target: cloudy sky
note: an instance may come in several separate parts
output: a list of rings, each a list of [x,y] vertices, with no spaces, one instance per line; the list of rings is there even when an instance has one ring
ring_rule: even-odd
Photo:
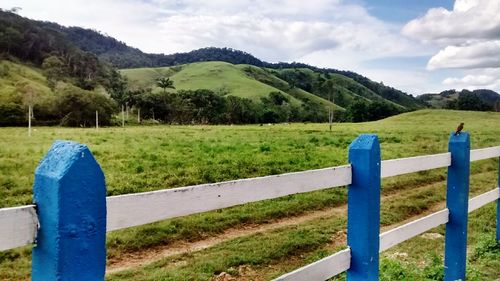
[[[454,88],[487,88],[500,91],[500,0],[331,0],[95,0],[1,0],[0,8],[21,7],[20,15],[35,19],[52,21],[69,26],[80,26],[101,31],[145,52],[162,53],[184,52],[203,47],[230,47],[248,52],[268,62],[297,61],[319,66],[355,71],[370,78],[406,91],[414,95]]]

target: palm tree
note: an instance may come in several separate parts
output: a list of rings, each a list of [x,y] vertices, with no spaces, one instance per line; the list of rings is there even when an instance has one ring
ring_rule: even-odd
[[[162,77],[164,78],[158,78],[156,82],[157,82],[157,86],[163,89],[163,90],[165,93],[167,88],[175,89],[175,87],[173,85],[173,81],[168,78]]]

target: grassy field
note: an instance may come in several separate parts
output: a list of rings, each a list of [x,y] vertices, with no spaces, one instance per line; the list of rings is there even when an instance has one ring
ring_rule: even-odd
[[[375,122],[355,124],[335,124],[331,133],[327,124],[302,124],[263,126],[169,126],[102,128],[97,133],[94,129],[37,128],[31,139],[24,128],[0,128],[0,208],[30,203],[34,168],[55,139],[68,139],[87,144],[104,170],[110,195],[161,189],[188,185],[341,165],[347,163],[347,146],[361,133],[378,133],[381,142],[383,159],[395,158],[445,152],[449,133],[462,121],[471,135],[472,148],[500,145],[500,113],[430,110],[424,110],[401,115]],[[343,247],[344,244],[335,243],[345,227],[345,213],[332,212],[332,216],[230,240],[204,250],[162,259],[144,267],[136,268],[108,276],[108,280],[209,280],[223,271],[244,280],[266,280],[313,261]],[[243,228],[247,225],[268,225],[284,218],[291,218],[330,208],[342,208],[346,199],[345,189],[339,188],[265,201],[114,232],[108,234],[108,259],[111,264],[125,254],[161,246],[198,241],[220,234],[227,230]],[[389,226],[439,208],[444,200],[445,170],[440,169],[383,180],[382,226]],[[419,236],[383,254],[382,267],[382,280],[394,280],[398,278],[417,280],[439,279],[442,269],[442,239],[428,240]],[[488,206],[471,215],[470,250],[470,276],[491,280],[500,274],[495,268],[500,268],[500,246],[493,241],[495,208]],[[0,253],[0,279],[9,280],[29,279],[30,249],[26,248]],[[498,159],[474,162],[471,179],[471,194],[479,194],[496,186]],[[442,228],[432,231],[442,235]]]

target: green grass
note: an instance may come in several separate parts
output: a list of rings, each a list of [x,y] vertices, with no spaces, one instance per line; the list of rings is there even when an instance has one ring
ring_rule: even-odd
[[[155,84],[155,79],[161,75],[169,76],[174,83],[176,90],[185,90],[208,89],[216,92],[227,91],[232,95],[244,98],[249,98],[258,101],[262,97],[266,97],[271,92],[281,90],[260,82],[246,75],[241,69],[234,65],[223,62],[201,62],[184,65],[180,67],[180,71],[170,71],[174,67],[156,68],[154,69],[150,68],[128,69],[120,71],[133,83],[141,83],[159,90]],[[293,103],[301,103],[288,94],[283,93],[291,99]]]
[[[378,133],[381,142],[383,159],[395,158],[445,152],[449,133],[460,122],[465,122],[466,130],[471,132],[472,148],[500,145],[499,134],[500,113],[430,110],[424,110],[392,117],[381,121],[356,124],[335,124],[332,132],[328,131],[328,124],[300,124],[265,126],[168,126],[101,128],[98,133],[92,129],[38,128],[29,139],[25,128],[0,128],[0,208],[30,203],[34,168],[55,139],[71,139],[87,144],[105,171],[109,195],[144,191],[211,182],[341,165],[347,163],[347,146],[360,133]],[[136,271],[119,275],[122,279],[139,280],[180,280],[191,272],[200,280],[221,270],[227,272],[244,265],[255,267],[261,277],[275,276],[330,252],[325,238],[343,228],[332,219],[243,238],[187,256],[197,259],[188,262],[188,267],[179,267],[170,264],[184,264],[184,257],[175,257]],[[180,241],[194,241],[209,237],[228,229],[241,227],[247,224],[265,224],[280,218],[297,216],[311,211],[339,205],[345,203],[345,189],[333,189],[265,201],[114,232],[108,234],[108,255],[111,260],[125,253]],[[391,224],[425,211],[444,199],[444,169],[440,169],[383,180],[383,196],[395,196],[383,206],[382,219],[383,224]],[[29,247],[0,253],[0,279],[25,279],[29,277]],[[496,160],[485,160],[472,165],[472,179],[477,182],[477,187],[472,187],[471,192],[477,194],[494,186],[498,164]],[[489,264],[490,246],[485,239],[483,254],[477,256],[478,262]],[[254,252],[236,252],[237,245],[242,245],[247,249],[255,248]],[[479,232],[488,235],[492,230],[489,226]],[[210,266],[205,263],[209,260],[214,260]]]
[[[276,88],[291,95],[292,96],[304,102],[311,101],[321,104],[326,107],[332,107],[337,110],[343,110],[345,109],[327,100],[297,87],[291,88],[289,84],[285,81],[281,79],[274,75],[272,71],[254,66],[243,64],[235,66],[244,71],[246,75],[261,82]]]
[[[33,67],[4,60],[0,60],[0,68],[2,71],[2,75],[0,75],[0,103],[6,103],[13,100],[22,99],[21,91],[24,87],[28,86],[32,88],[36,94],[36,100],[43,101],[51,97],[53,94],[47,84],[46,78],[39,69]]]

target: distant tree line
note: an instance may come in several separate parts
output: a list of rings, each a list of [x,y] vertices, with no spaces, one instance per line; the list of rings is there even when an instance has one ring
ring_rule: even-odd
[[[457,99],[450,101],[446,102],[445,108],[450,109],[462,110],[481,111],[492,111],[496,109],[493,104],[489,104],[481,99],[478,94],[472,92],[467,90],[462,90],[459,94]]]
[[[112,125],[112,120],[113,114],[117,112],[117,106],[115,101],[105,94],[85,90],[70,84],[65,84],[59,83],[54,90],[54,95],[48,98],[33,100],[33,123],[37,125],[57,125],[77,127],[82,127],[95,126],[95,116],[97,110],[99,113],[99,123],[102,125]],[[22,126],[26,124],[27,116],[26,103],[20,95],[6,102],[0,102],[0,126]],[[19,90],[26,91],[31,87],[28,84]]]
[[[268,97],[262,97],[259,101],[230,95],[222,95],[206,89],[190,90],[180,90],[174,93],[168,91],[154,92],[150,88],[130,91],[126,99],[129,105],[140,111],[142,119],[153,119],[164,123],[175,124],[246,124],[292,122],[325,122],[327,118],[326,111],[323,105],[301,104],[291,102],[287,96],[280,92],[271,92]]]

